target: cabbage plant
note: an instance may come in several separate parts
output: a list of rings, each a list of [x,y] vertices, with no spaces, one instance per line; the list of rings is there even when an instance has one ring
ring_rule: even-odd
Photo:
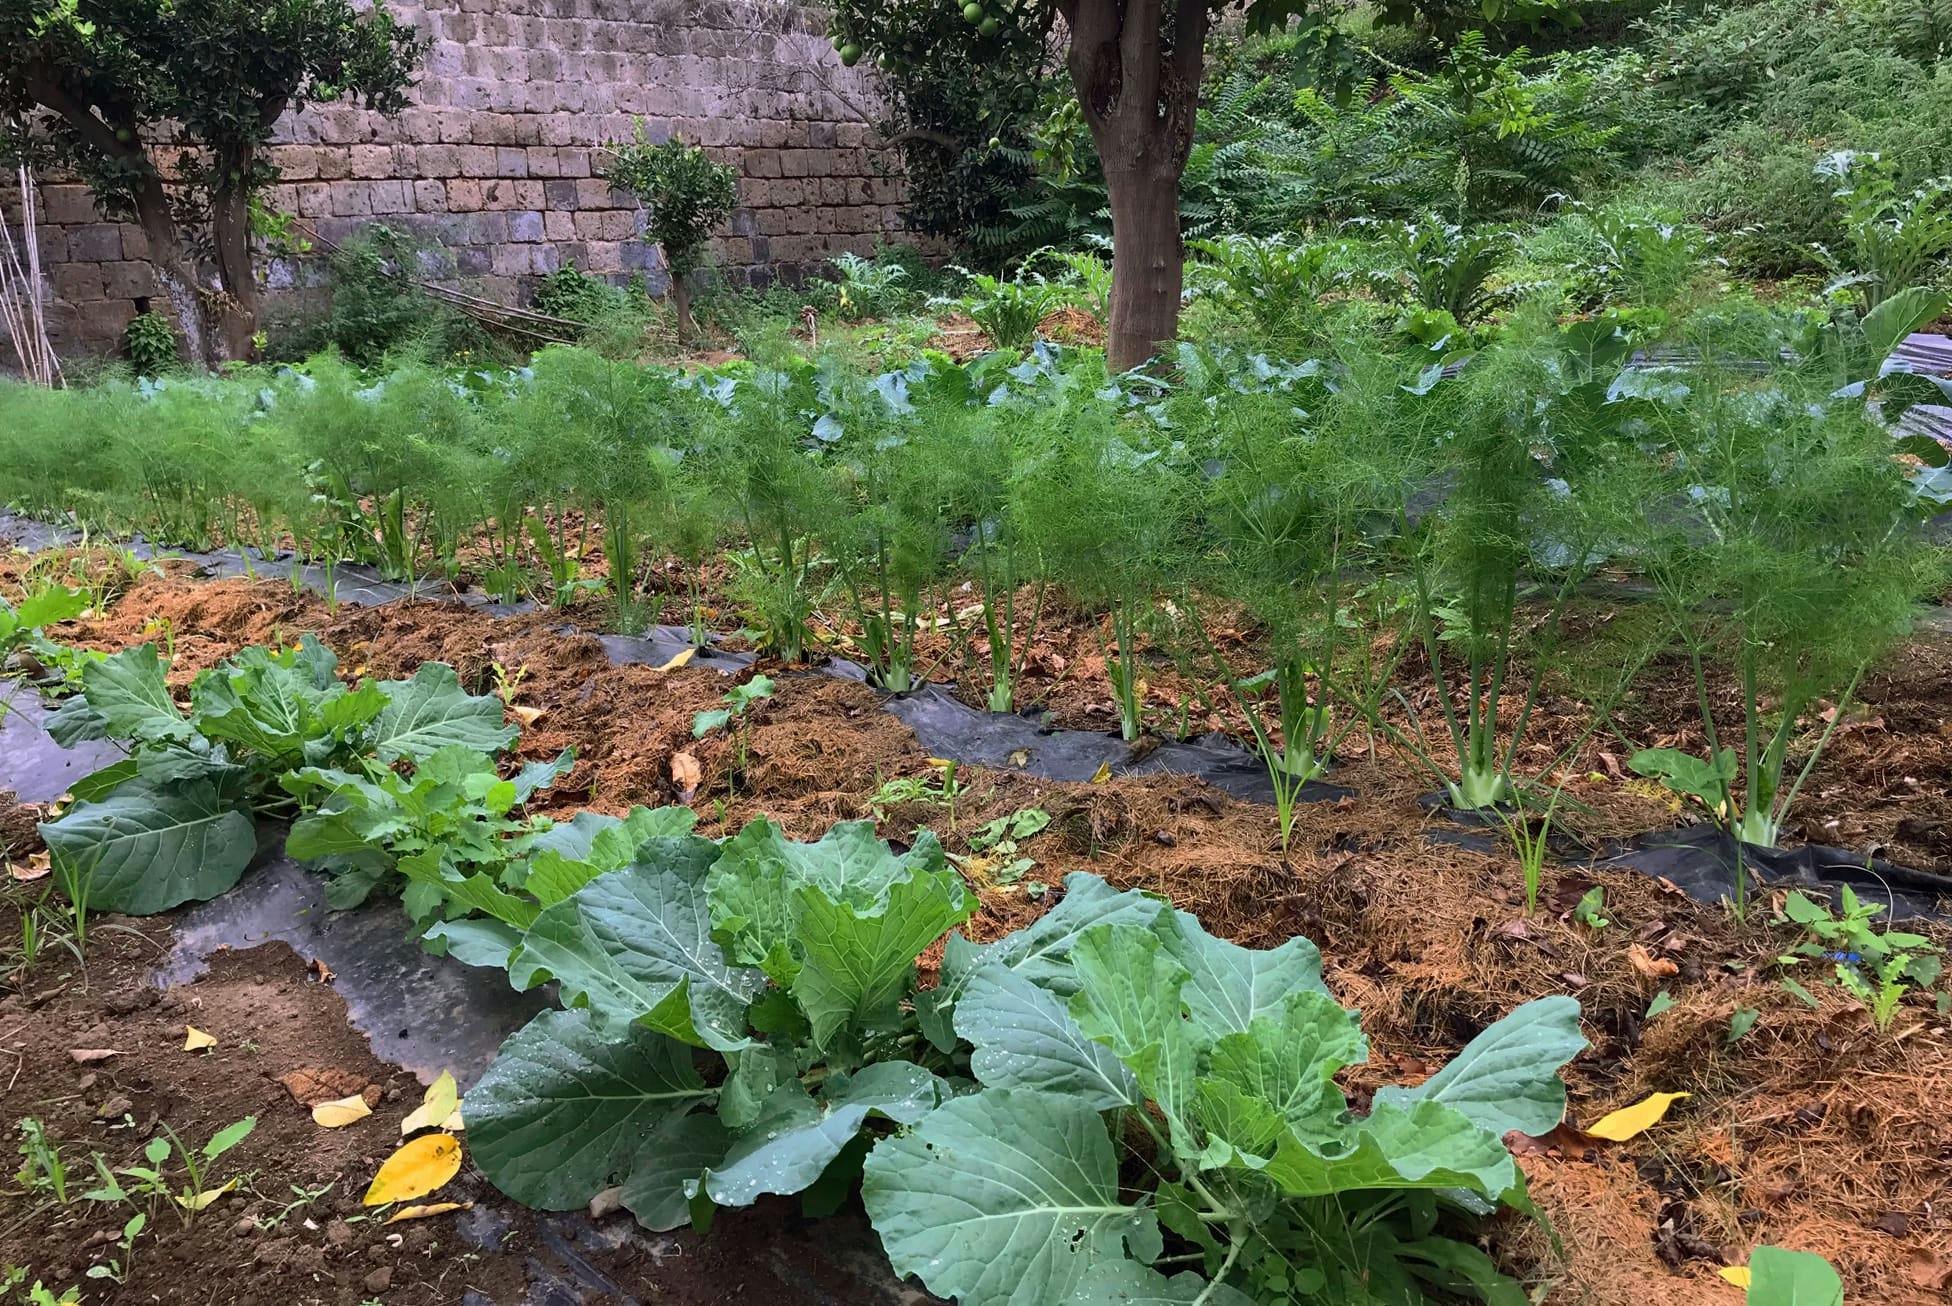
[[[862,822],[837,825],[817,842],[793,842],[762,817],[722,844],[691,835],[646,839],[628,866],[597,877],[536,916],[507,963],[518,989],[555,981],[567,1009],[545,1012],[509,1039],[466,1105],[474,1161],[505,1194],[542,1209],[575,1209],[612,1184],[641,1224],[664,1231],[773,1194],[798,1194],[812,1212],[833,1211],[856,1183],[895,1269],[962,1303],[1198,1302],[1524,1300],[1482,1251],[1458,1237],[1472,1218],[1524,1200],[1524,1181],[1502,1137],[1552,1129],[1566,1105],[1558,1069],[1584,1047],[1575,1001],[1559,996],[1528,1003],[1493,1024],[1422,1085],[1382,1088],[1358,1111],[1334,1080],[1369,1051],[1357,1019],[1327,992],[1317,951],[1305,938],[1254,951],[1211,936],[1192,915],[1084,873],[1069,875],[1057,905],[1029,927],[982,946],[957,933],[977,904],[930,834],[898,853]],[[919,988],[915,959],[947,933],[937,984]]]
[[[328,767],[378,783],[396,767],[424,765],[446,750],[497,754],[517,738],[497,698],[466,694],[448,665],[424,662],[410,679],[347,684],[338,678],[336,656],[309,634],[290,649],[247,648],[194,678],[187,714],[170,694],[163,657],[148,643],[83,663],[80,690],[48,718],[48,732],[63,746],[103,737],[126,745],[129,756],[74,783],[72,806],[39,827],[60,883],[92,909],[148,914],[216,896],[235,885],[258,854],[257,815],[289,816],[293,804],[279,784],[300,768]],[[546,781],[531,771],[532,788]]]

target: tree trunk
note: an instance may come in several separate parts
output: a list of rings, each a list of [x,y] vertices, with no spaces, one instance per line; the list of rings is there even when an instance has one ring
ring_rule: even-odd
[[[153,273],[175,311],[193,362],[208,368],[218,360],[207,301],[207,281],[182,238],[164,183],[133,124],[110,125],[85,98],[71,92],[49,66],[30,62],[21,78],[29,96],[65,120],[86,145],[134,173],[131,196],[137,221],[147,236]]]
[[[175,311],[178,324],[184,334],[189,360],[198,367],[213,368],[222,356],[211,322],[207,287],[183,241],[161,181],[153,173],[135,189],[134,202],[137,220],[148,240],[151,265],[156,279]]]
[[[1105,168],[1113,227],[1113,276],[1107,340],[1107,369],[1114,373],[1130,370],[1169,350],[1176,337],[1182,290],[1185,253],[1179,223],[1177,175],[1161,179],[1142,170],[1126,172]]]
[[[1185,261],[1178,212],[1178,187],[1191,149],[1211,0],[1174,0],[1170,42],[1162,36],[1164,0],[1057,0],[1071,30],[1067,65],[1106,178],[1113,225],[1113,278],[1107,348],[1107,367],[1115,373],[1143,365],[1176,338]]]
[[[691,298],[686,271],[678,265],[671,264],[667,255],[667,265],[669,269],[669,281],[668,298],[673,310],[678,341],[681,346],[688,344],[697,338],[698,332],[691,314],[690,303]]]
[[[212,195],[213,247],[221,299],[214,307],[224,358],[238,360],[250,358],[257,324],[258,295],[250,249],[250,222],[248,197],[240,190],[224,189]]]

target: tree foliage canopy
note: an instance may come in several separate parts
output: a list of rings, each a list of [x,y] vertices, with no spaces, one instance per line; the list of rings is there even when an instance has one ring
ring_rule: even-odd
[[[47,111],[37,144],[56,161],[78,169],[105,203],[132,212],[134,186],[158,167],[143,135],[173,123],[175,140],[196,152],[180,161],[181,181],[207,189],[258,189],[276,180],[276,169],[253,152],[269,141],[278,117],[313,103],[352,97],[383,113],[401,110],[424,39],[381,7],[361,14],[348,0],[183,0],[5,0],[0,5],[0,110],[19,117]]]

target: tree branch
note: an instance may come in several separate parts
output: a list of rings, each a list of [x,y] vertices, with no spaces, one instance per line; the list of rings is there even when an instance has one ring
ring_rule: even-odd
[[[64,86],[45,62],[29,62],[22,80],[23,87],[32,98],[70,124],[86,144],[104,154],[125,163],[139,163],[154,170],[139,137],[133,134],[129,142],[121,140],[114,129]]]
[[[1096,130],[1105,125],[1124,98],[1124,77],[1120,68],[1119,39],[1122,3],[1118,0],[1068,0],[1071,38],[1066,60],[1078,98],[1096,138]]]

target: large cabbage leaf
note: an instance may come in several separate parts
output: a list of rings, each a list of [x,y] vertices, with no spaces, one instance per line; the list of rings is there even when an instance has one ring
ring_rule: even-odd
[[[1552,996],[1525,1003],[1483,1031],[1429,1080],[1413,1088],[1385,1086],[1375,1095],[1378,1105],[1406,1105],[1430,1100],[1449,1106],[1497,1138],[1513,1131],[1534,1136],[1546,1134],[1563,1119],[1567,1091],[1557,1071],[1588,1045],[1580,1029],[1578,1001],[1566,996]]]
[[[77,803],[57,820],[38,827],[64,883],[82,885],[88,910],[147,915],[215,896],[233,887],[252,861],[258,847],[253,819],[206,780],[160,785],[139,777],[120,784],[99,801]]]
[[[1115,1151],[1103,1121],[1087,1102],[1060,1095],[1005,1088],[957,1099],[933,1111],[909,1132],[879,1141],[864,1164],[863,1201],[898,1274],[915,1275],[934,1293],[975,1306],[1047,1306],[1068,1301],[1095,1265],[1132,1256],[1149,1263],[1160,1255],[1162,1238],[1151,1210],[1121,1200]]]
[[[685,1042],[726,1051],[748,1044],[746,1010],[766,985],[761,972],[731,965],[711,935],[705,880],[719,849],[707,840],[686,836],[648,839],[631,867],[598,877],[565,900],[542,910],[510,963],[510,979],[518,989],[530,989],[553,977],[560,982],[565,1002],[588,1008],[598,1029],[640,1024]]]
[[[467,1094],[465,1110],[470,1152],[476,1164],[501,1191],[530,1206],[563,1211],[586,1205],[597,1192],[630,1174],[640,1154],[656,1155],[669,1138],[659,1127],[709,1100],[711,1093],[693,1066],[691,1048],[644,1028],[601,1029],[586,1011],[542,1012],[506,1042],[480,1082]]]
[[[496,754],[519,738],[519,728],[504,724],[504,707],[497,697],[468,695],[461,687],[453,668],[443,663],[423,662],[410,679],[382,682],[380,688],[387,700],[371,730],[370,748],[382,761],[419,760],[441,748],[456,745],[480,752]]]

